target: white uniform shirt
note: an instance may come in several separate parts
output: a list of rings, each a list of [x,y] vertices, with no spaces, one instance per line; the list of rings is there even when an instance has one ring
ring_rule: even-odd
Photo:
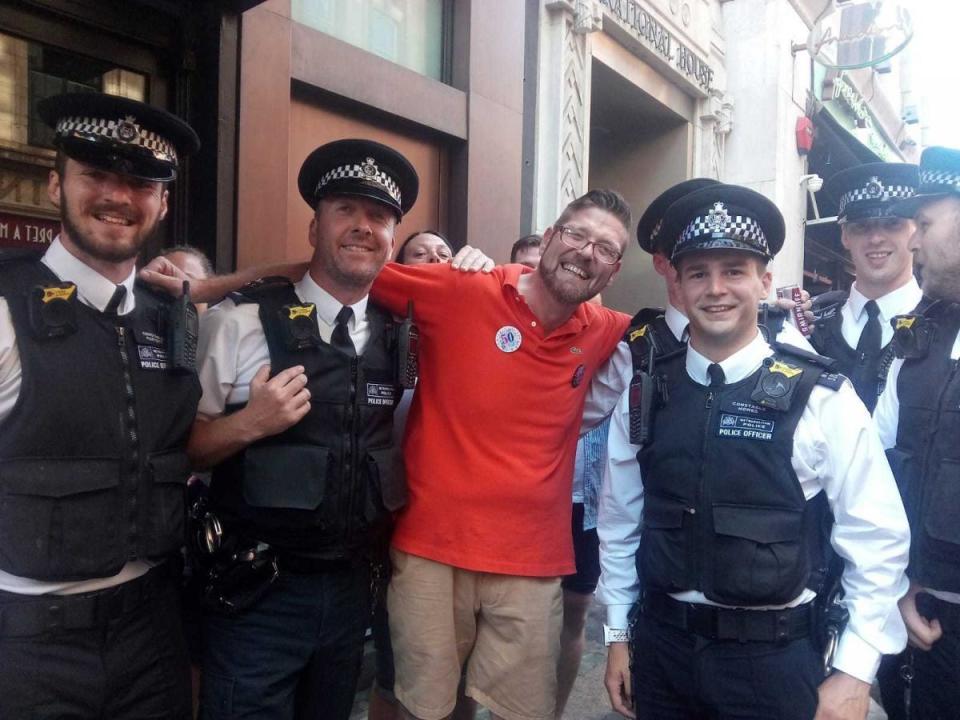
[[[830,542],[846,563],[842,581],[850,620],[842,636],[833,662],[836,668],[871,683],[883,654],[899,652],[906,643],[906,633],[896,603],[909,587],[904,572],[908,558],[909,529],[898,491],[867,410],[847,382],[838,391],[815,385],[795,431],[792,465],[807,500],[824,491],[835,519]],[[636,454],[640,448],[629,443],[629,394],[624,392],[612,416],[606,472],[601,490],[598,524],[602,573],[597,593],[598,601],[607,606],[607,624],[616,628],[626,628],[628,612],[641,593],[634,559],[641,537],[643,490]],[[753,373],[773,351],[759,334],[752,343],[721,363],[727,383],[735,383]],[[687,348],[686,369],[691,378],[702,385],[709,385],[707,370],[710,361],[692,348]],[[673,595],[682,601],[708,603],[702,593],[690,591]],[[806,590],[786,606],[811,601],[813,592]]]
[[[117,286],[68,252],[57,237],[45,253],[41,261],[62,281],[74,282],[79,301],[100,311],[105,309]],[[69,582],[48,582],[19,577],[0,571],[0,590],[22,594],[70,594],[93,591],[127,582],[145,573],[152,565],[144,561],[134,561],[126,564],[117,575],[111,577]],[[21,364],[12,320],[6,300],[0,296],[0,426],[5,421],[15,407],[21,383]],[[133,311],[135,304],[133,289],[135,270],[122,283],[127,290],[124,300],[118,309],[119,314],[125,315]]]
[[[592,381],[586,397],[581,434],[596,425],[613,411],[621,395],[627,388],[634,374],[630,346],[622,340],[607,361],[597,372]],[[664,319],[671,332],[678,341],[686,342],[688,319],[680,310],[668,303],[664,313]],[[809,352],[816,352],[805,336],[787,320],[776,338],[779,343],[788,344]]]
[[[915,309],[922,299],[922,292],[915,278],[911,277],[908,283],[876,300],[879,310],[878,318],[881,329],[881,345],[884,346],[892,340],[893,332],[891,321],[895,316],[910,313]],[[856,348],[868,318],[865,308],[868,299],[860,293],[855,281],[841,310],[842,321],[841,332],[846,343],[852,348]]]
[[[904,361],[899,358],[892,363],[888,376],[888,381],[875,409],[874,414],[874,421],[884,449],[895,448],[899,424],[899,403],[897,385],[900,372]],[[926,588],[927,592],[945,601],[960,604],[960,594]],[[953,342],[950,358],[954,360],[960,359],[960,332]]]
[[[200,413],[210,417],[222,415],[227,404],[241,404],[248,402],[250,382],[261,366],[270,364],[269,351],[259,316],[259,305],[255,303],[235,304],[230,298],[205,312],[201,325],[198,350],[198,372],[203,392],[199,407]],[[329,342],[336,323],[336,317],[343,305],[318,285],[308,273],[293,287],[301,301],[315,304],[320,335],[325,342]],[[353,315],[348,324],[349,333],[358,354],[362,354],[371,332],[367,316],[367,296],[352,305]]]

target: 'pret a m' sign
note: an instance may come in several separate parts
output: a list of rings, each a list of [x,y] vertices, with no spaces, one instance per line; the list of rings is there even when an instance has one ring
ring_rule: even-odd
[[[635,0],[600,0],[600,3],[622,23],[627,26],[630,32],[647,47],[672,65],[677,70],[695,82],[705,91],[709,92],[714,74],[713,69],[658,21]]]
[[[42,252],[49,245],[59,232],[60,226],[59,222],[51,220],[4,212],[0,212],[0,248],[29,248]]]

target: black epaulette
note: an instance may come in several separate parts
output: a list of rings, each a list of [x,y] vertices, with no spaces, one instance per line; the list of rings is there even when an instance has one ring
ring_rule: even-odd
[[[842,385],[849,380],[845,376],[837,372],[825,372],[820,374],[817,384],[835,391],[839,390]]]
[[[4,248],[0,250],[0,264],[22,261],[31,261],[40,259],[43,253],[38,251],[24,248]]]
[[[778,354],[790,355],[794,358],[813,364],[822,370],[826,373],[831,373],[835,371],[838,363],[835,359],[811,352],[786,343],[774,342],[770,342],[771,345]]]
[[[662,308],[642,308],[634,315],[630,322],[628,327],[631,329],[650,323],[656,318],[665,314],[665,310]],[[629,328],[627,332],[629,333]]]
[[[236,305],[247,303],[258,303],[260,298],[263,294],[288,289],[292,290],[293,284],[290,279],[284,276],[269,276],[255,280],[232,292],[227,295]]]
[[[816,323],[827,320],[835,316],[841,309],[847,300],[848,294],[842,291],[830,291],[813,298],[811,309]]]

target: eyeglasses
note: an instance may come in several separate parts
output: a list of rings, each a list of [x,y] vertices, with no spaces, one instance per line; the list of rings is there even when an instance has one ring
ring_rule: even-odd
[[[581,230],[567,226],[559,226],[560,240],[569,247],[576,250],[582,250],[588,245],[592,246],[593,255],[599,262],[612,265],[618,262],[622,258],[622,254],[612,243],[591,239],[586,233]]]

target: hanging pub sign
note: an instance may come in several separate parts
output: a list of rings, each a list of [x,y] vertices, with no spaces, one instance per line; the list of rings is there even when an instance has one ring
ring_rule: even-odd
[[[883,64],[904,49],[913,37],[913,27],[910,13],[900,3],[886,0],[851,0],[840,7],[836,7],[814,25],[807,39],[807,50],[816,62],[828,68],[846,70],[871,67]]]
[[[60,222],[53,220],[0,211],[0,248],[21,248],[32,249],[42,253],[49,246],[60,230]]]

